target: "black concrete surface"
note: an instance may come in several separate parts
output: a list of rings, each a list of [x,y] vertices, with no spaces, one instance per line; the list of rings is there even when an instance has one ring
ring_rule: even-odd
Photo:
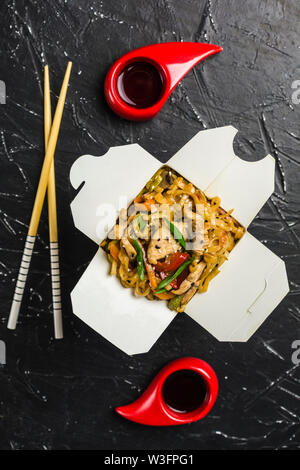
[[[300,6],[298,0],[141,0],[137,1],[115,0],[2,0],[0,6],[0,79],[6,83],[6,105],[0,105],[0,338],[7,344],[7,364],[0,366],[0,449],[300,449],[299,417],[300,369],[292,360],[292,342],[300,338],[300,290],[299,279],[300,257],[300,180],[299,176],[300,110],[292,85],[300,76]],[[250,232],[286,262],[291,292],[247,343],[220,343],[185,315],[179,315],[148,354],[129,358],[72,315],[69,293],[87,266],[95,251],[95,245],[74,228],[69,206],[74,194],[68,179],[71,165],[82,153],[101,155],[111,146],[137,142],[164,163],[183,145],[200,130],[230,124],[240,129],[234,144],[236,153],[245,160],[257,160],[270,152],[276,160],[276,190],[251,225]],[[164,41],[210,42],[223,46],[224,52],[197,65],[182,81],[157,117],[151,121],[140,123],[127,122],[114,115],[106,105],[103,95],[103,81],[109,66],[122,54],[136,47]],[[15,332],[7,331],[6,324],[43,157],[43,65],[50,64],[53,105],[57,99],[67,60],[72,60],[74,64],[56,155],[57,190],[65,334],[63,342],[53,340],[52,309],[49,270],[49,249],[47,211],[43,213],[18,327]],[[126,421],[113,412],[115,406],[128,403],[138,396],[158,370],[170,360],[187,354],[201,357],[215,367],[220,383],[219,398],[211,413],[202,421],[181,427],[167,428],[145,427]]]

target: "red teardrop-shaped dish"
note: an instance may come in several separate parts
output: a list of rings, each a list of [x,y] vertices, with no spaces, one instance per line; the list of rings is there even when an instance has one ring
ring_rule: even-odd
[[[189,423],[203,418],[212,408],[216,400],[218,392],[218,381],[215,373],[211,366],[203,360],[192,357],[186,357],[174,361],[166,365],[157,375],[142,395],[134,402],[128,405],[115,408],[116,412],[125,418],[146,425],[159,426],[176,425]],[[168,377],[173,373],[182,370],[190,370],[200,374],[206,385],[206,395],[199,407],[192,411],[183,413],[176,411],[168,406],[163,395],[163,387]],[[187,395],[190,390],[186,390]]]
[[[114,112],[126,119],[139,121],[153,118],[160,110],[180,80],[198,63],[209,56],[222,51],[222,47],[211,44],[187,42],[171,42],[169,43],[155,44],[134,50],[124,55],[115,62],[108,72],[105,80],[104,89],[107,102]],[[141,109],[133,106],[124,101],[119,93],[118,82],[121,73],[131,64],[135,64],[139,62],[152,64],[161,76],[162,85],[161,92],[156,102],[152,105]]]

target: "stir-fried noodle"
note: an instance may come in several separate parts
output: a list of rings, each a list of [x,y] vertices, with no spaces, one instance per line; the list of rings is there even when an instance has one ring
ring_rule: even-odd
[[[186,305],[196,292],[203,293],[207,291],[210,281],[219,273],[219,269],[237,242],[243,235],[245,230],[232,216],[232,211],[226,212],[220,207],[221,201],[219,197],[208,199],[203,192],[165,165],[154,175],[128,209],[122,209],[117,223],[109,235],[101,244],[107,253],[111,264],[110,273],[117,276],[125,288],[133,288],[138,296],[144,296],[151,300],[158,299],[167,300],[170,308],[179,312],[184,311]]]

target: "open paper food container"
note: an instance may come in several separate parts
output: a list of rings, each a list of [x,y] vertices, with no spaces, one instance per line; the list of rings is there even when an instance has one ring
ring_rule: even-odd
[[[247,232],[230,253],[229,258],[222,266],[219,274],[211,283],[207,293],[195,295],[186,307],[186,313],[220,341],[247,341],[289,291],[284,262]],[[240,159],[233,153],[233,140],[237,130],[229,126],[199,132],[169,160],[168,165],[204,192],[210,198],[218,195],[221,199],[221,205],[227,211],[234,208],[234,216],[246,229],[274,190],[274,179],[275,163],[273,157],[269,155],[257,162],[247,162]],[[71,296],[74,313],[89,326],[127,354],[145,353],[151,348],[176,315],[183,315],[169,310],[164,301],[151,301],[134,295],[131,289],[125,289],[116,277],[109,275],[109,264],[104,250],[99,247],[94,257],[72,292]],[[110,148],[102,157],[82,156],[72,166],[70,176],[72,185],[76,189],[84,182],[83,186],[71,204],[75,226],[98,245],[108,235],[106,230],[112,228],[117,218],[119,199],[123,198],[127,207],[162,164],[137,144],[132,144]],[[115,214],[110,227],[105,227],[103,223],[103,203],[115,207]]]

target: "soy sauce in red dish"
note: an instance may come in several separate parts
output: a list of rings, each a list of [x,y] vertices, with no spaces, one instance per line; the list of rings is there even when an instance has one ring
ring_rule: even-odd
[[[182,369],[171,374],[164,382],[162,390],[162,395],[165,402],[172,410],[181,413],[186,413],[191,412],[199,408],[203,403],[207,393],[207,389],[205,381],[200,374],[192,370]]]
[[[117,87],[120,97],[128,104],[137,108],[146,108],[155,104],[159,99],[162,93],[163,83],[161,76],[157,68],[149,62],[140,61],[128,64],[120,74],[117,80]]]

